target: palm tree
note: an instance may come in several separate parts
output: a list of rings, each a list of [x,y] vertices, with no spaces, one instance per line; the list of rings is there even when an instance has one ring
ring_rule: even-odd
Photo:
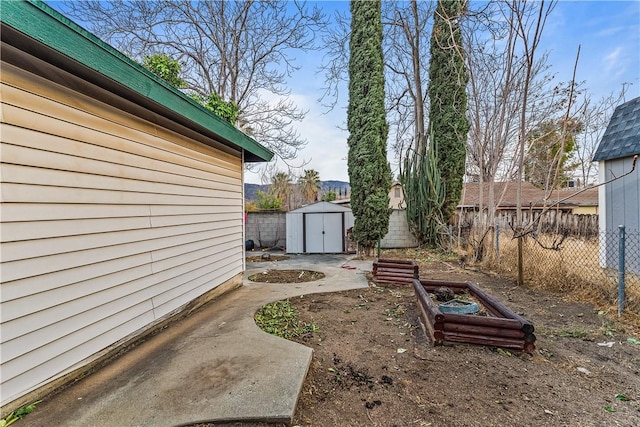
[[[307,203],[316,202],[320,187],[320,180],[318,172],[312,169],[306,170],[304,170],[304,175],[299,178],[298,183],[300,185],[302,193]]]
[[[291,193],[292,181],[290,175],[284,172],[277,172],[272,176],[269,191],[272,195],[282,201],[282,204],[285,209],[289,209],[289,196]]]

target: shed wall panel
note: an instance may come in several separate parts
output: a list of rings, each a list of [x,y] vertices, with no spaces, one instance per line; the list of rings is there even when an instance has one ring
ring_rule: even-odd
[[[614,179],[630,172],[633,167],[633,157],[614,159],[600,162],[600,175],[608,183],[600,189],[599,196],[600,203],[604,202],[604,207],[601,208],[600,230],[602,234],[600,244],[600,266],[614,269],[618,267],[619,258],[619,248],[618,244],[619,226],[624,224],[627,235],[626,240],[627,254],[625,266],[627,270],[635,274],[640,273],[640,258],[633,256],[633,249],[640,247],[640,173],[638,168],[632,173],[619,179]]]
[[[305,252],[316,253],[332,253],[341,252],[345,246],[345,239],[348,229],[354,225],[354,219],[352,211],[348,208],[327,202],[319,202],[290,212],[286,213],[286,239],[287,245],[286,249],[288,253],[301,253]],[[325,239],[329,240],[325,246]]]
[[[3,346],[1,390],[3,405],[95,358],[98,353],[167,316],[198,297],[242,273],[243,258],[242,225],[242,164],[239,152],[230,154],[186,137],[3,63],[0,93],[2,100],[1,148],[2,250],[0,259],[2,280],[1,337]]]
[[[286,215],[286,251],[289,253],[303,253],[303,214],[301,213],[288,212]]]

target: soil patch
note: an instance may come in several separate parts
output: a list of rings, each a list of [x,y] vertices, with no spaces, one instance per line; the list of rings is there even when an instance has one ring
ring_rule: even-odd
[[[536,327],[536,349],[532,355],[505,349],[462,344],[432,347],[423,331],[412,285],[370,284],[369,288],[337,293],[307,295],[290,301],[299,313],[299,321],[316,324],[318,331],[295,340],[314,349],[313,359],[299,399],[293,425],[309,427],[346,426],[546,426],[640,426],[640,345],[629,343],[628,338],[640,339],[639,331],[592,305],[574,302],[543,290],[517,286],[514,281],[460,268],[449,261],[433,259],[420,263],[420,273],[423,278],[475,283],[516,313],[531,321]],[[263,426],[256,423],[225,424],[238,427]]]
[[[308,270],[285,270],[271,269],[252,275],[248,279],[255,282],[266,283],[298,283],[314,281],[325,277],[325,273]]]
[[[247,256],[246,259],[247,262],[255,263],[260,262],[267,262],[276,261],[274,262],[280,261],[287,260],[291,257],[283,255],[276,255],[266,254],[270,256],[266,257],[263,255],[265,254],[261,255]]]
[[[631,333],[624,326],[599,314],[596,308],[583,304],[563,301],[560,297],[525,287],[517,287],[510,281],[460,269],[453,269],[436,261],[420,266],[420,272],[431,279],[474,282],[514,311],[532,321],[536,327],[537,340],[534,355],[504,349],[463,344],[432,347],[422,329],[413,290],[410,285],[370,285],[369,289],[296,298],[293,302],[300,314],[300,320],[315,323],[321,332],[298,340],[314,349],[313,360],[300,399],[293,425],[310,426],[348,425],[353,426],[559,426],[640,425],[640,346],[626,342]]]

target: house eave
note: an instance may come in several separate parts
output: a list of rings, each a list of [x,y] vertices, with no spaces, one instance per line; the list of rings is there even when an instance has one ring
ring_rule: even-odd
[[[127,57],[40,1],[2,2],[2,41],[35,57],[45,60],[60,69],[107,90],[156,114],[198,133],[202,134],[234,149],[244,151],[244,159],[248,162],[259,162],[272,160],[272,152],[233,126],[206,109],[177,89],[154,75],[139,64]]]

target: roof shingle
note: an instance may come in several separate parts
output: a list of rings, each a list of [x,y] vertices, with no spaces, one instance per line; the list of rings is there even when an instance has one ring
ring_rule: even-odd
[[[640,96],[621,105],[616,108],[598,147],[593,159],[595,161],[609,160],[633,156],[640,153]]]
[[[545,191],[532,185],[530,182],[523,182],[521,199],[523,207],[542,207],[552,205],[563,199],[558,206],[567,208],[581,206],[598,206],[598,188],[596,187],[581,190],[572,188],[553,190],[548,196],[545,202]],[[494,185],[494,193],[498,209],[507,209],[517,207],[517,182],[496,182]],[[457,208],[462,208],[477,207],[479,204],[480,183],[465,183],[461,200]],[[488,203],[488,195],[489,183],[484,183],[483,188],[483,203]]]

